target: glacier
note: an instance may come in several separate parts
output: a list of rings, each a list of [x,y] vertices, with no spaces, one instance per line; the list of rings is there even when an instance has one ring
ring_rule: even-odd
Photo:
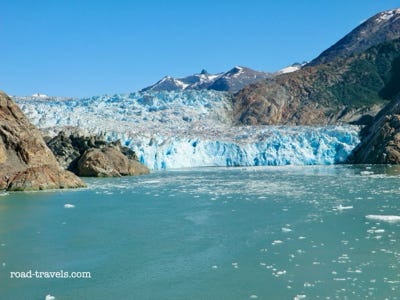
[[[126,94],[106,95],[80,99],[50,97],[46,99],[35,97],[14,97],[15,101],[33,124],[37,126],[47,135],[55,135],[61,130],[70,130],[77,128],[85,134],[103,135],[108,141],[120,140],[122,144],[130,148],[136,152],[141,162],[153,170],[213,166],[255,166],[278,165],[307,165],[343,163],[359,141],[359,127],[351,125],[319,127],[298,126],[294,127],[282,126],[234,126],[232,97],[229,93],[206,90],[186,90],[184,91],[151,91]]]

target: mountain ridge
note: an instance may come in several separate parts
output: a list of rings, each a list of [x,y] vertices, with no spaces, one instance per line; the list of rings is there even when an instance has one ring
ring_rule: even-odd
[[[330,47],[324,51],[307,65],[312,66],[331,62],[338,58],[342,58],[350,56],[350,55],[360,53],[375,45],[379,44],[383,42],[400,38],[400,8],[397,8],[380,12],[369,18],[346,35]]]
[[[190,89],[196,89],[194,90],[204,89],[220,91],[237,92],[245,86],[252,83],[271,77],[273,73],[269,73],[253,70],[249,68],[241,66],[236,66],[227,72],[223,72],[215,74],[210,74],[204,69],[199,73],[180,78],[175,78],[170,76],[166,76],[154,84],[140,90],[141,92],[150,91],[176,91]]]

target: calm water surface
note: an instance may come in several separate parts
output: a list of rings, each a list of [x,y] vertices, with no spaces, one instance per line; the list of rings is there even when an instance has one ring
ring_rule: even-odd
[[[159,172],[148,176],[113,179],[88,179],[89,188],[81,190],[2,194],[0,198],[0,299],[32,299],[43,300],[49,293],[58,299],[321,299],[400,299],[400,215],[400,170],[394,167],[360,166],[316,166],[308,167],[222,168]],[[91,279],[10,279],[10,272],[26,272],[30,270],[48,272],[62,271],[91,273]]]

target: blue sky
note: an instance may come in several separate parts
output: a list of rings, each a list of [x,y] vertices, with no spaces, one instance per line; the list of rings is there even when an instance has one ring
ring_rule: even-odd
[[[236,65],[240,65],[263,71],[275,71],[293,63],[312,59],[369,17],[383,10],[400,7],[400,1],[384,0],[336,0],[332,1],[312,0],[242,0],[204,0],[200,1],[164,0],[129,1],[125,0],[50,0],[12,1],[0,0],[0,36],[2,44],[0,51],[0,88],[11,95],[28,95],[38,92],[53,95],[79,97],[135,91],[153,83],[166,75],[178,77],[198,72],[205,69],[212,73],[225,71]]]

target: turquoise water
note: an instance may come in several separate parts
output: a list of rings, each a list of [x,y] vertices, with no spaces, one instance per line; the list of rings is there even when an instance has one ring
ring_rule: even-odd
[[[393,299],[400,298],[400,222],[395,216],[400,216],[400,169],[394,167],[352,166],[289,167],[213,168],[192,170],[157,172],[147,176],[115,179],[88,179],[89,188],[84,190],[5,194],[0,197],[0,299],[44,299],[49,294],[58,299]],[[90,272],[91,279],[22,279],[10,278],[10,272],[29,271],[47,271]]]

